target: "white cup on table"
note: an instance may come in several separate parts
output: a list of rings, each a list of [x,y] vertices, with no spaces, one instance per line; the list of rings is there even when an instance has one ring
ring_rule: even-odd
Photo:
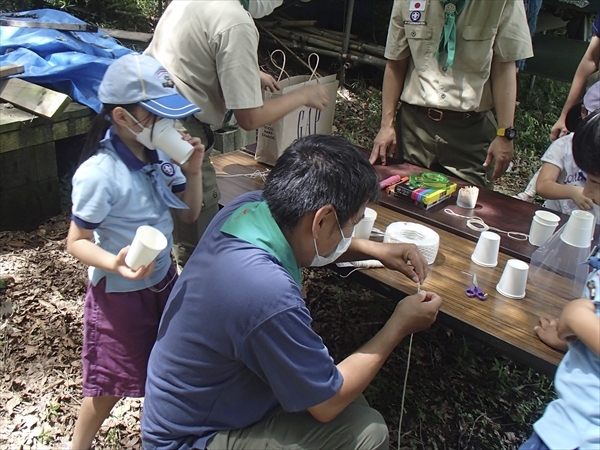
[[[540,246],[546,242],[552,235],[556,229],[560,220],[560,217],[547,211],[538,210],[535,214],[532,220],[528,239],[531,245]]]
[[[355,225],[352,236],[356,238],[369,239],[375,221],[377,217],[377,212],[369,207],[365,208],[364,217]]]

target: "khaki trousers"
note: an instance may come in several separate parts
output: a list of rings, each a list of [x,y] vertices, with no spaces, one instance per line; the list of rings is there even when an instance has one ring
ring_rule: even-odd
[[[208,442],[207,450],[254,450],[261,449],[294,450],[386,450],[389,446],[389,433],[384,420],[380,413],[370,407],[362,395],[352,403],[335,419],[327,423],[322,423],[318,421],[307,411],[295,413],[288,413],[279,408],[268,414],[265,418],[251,426],[242,429],[222,431]]]
[[[478,186],[493,188],[493,164],[486,168],[482,166],[487,157],[487,152],[491,142],[495,139],[497,126],[493,113],[489,111],[464,120],[449,120],[436,122],[430,119],[427,115],[408,104],[403,104],[397,114],[396,123],[396,130],[398,138],[397,154],[401,151],[405,161],[433,170],[456,176],[468,182]]]
[[[216,173],[210,159],[209,155],[214,142],[214,136],[209,126],[198,121],[193,116],[181,121],[189,135],[200,138],[206,148],[202,168],[203,199],[202,208],[198,219],[193,224],[187,224],[179,220],[173,214],[174,224],[174,238],[173,253],[179,269],[183,267],[193,252],[202,235],[210,222],[219,210],[219,206],[218,202],[221,197],[217,184]]]

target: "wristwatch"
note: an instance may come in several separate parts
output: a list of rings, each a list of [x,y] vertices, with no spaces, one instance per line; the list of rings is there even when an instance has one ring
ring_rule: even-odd
[[[504,137],[509,140],[514,140],[517,135],[517,131],[515,127],[513,126],[509,126],[511,127],[503,128],[498,128],[497,131],[497,136],[501,136]]]

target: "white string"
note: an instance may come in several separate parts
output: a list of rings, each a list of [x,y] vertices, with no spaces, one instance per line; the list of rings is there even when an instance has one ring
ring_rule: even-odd
[[[270,59],[272,64],[278,69],[280,69],[280,72],[276,82],[280,81],[283,74],[285,73],[288,79],[289,78],[290,78],[286,71],[285,72],[286,60],[286,56],[284,52],[280,49],[275,49],[270,55]],[[274,55],[277,53],[281,53],[282,57],[282,64],[283,65],[279,66],[274,59]]]
[[[340,277],[345,278],[349,277],[350,275],[356,271],[363,269],[365,268],[361,267],[356,267],[347,274],[345,275],[340,275]]]
[[[266,178],[270,171],[270,169],[265,169],[264,171],[256,170],[254,172],[245,174],[217,174],[216,177],[219,178],[245,177],[254,179],[255,178],[260,178],[264,181],[266,181]]]
[[[159,289],[154,289],[154,287],[148,285],[148,280],[146,277],[145,282],[145,283],[148,289],[153,292],[158,293],[163,292],[174,280],[177,276],[177,272],[176,270],[172,278],[167,282],[163,288]]]
[[[476,231],[481,232],[490,230],[505,234],[510,238],[516,240],[520,241],[524,241],[528,239],[528,234],[518,232],[501,230],[501,229],[487,225],[481,217],[475,216],[466,216],[458,214],[449,208],[445,208],[444,212],[450,215],[467,219],[466,225],[469,228]]]
[[[407,357],[407,365],[405,374],[402,394],[401,407],[398,430],[398,450],[400,450],[401,442],[401,434],[402,424],[404,409],[405,396],[410,365],[411,351],[412,350],[413,334],[411,334],[409,342],[409,347]],[[417,283],[417,293],[422,292],[420,283]]]
[[[311,81],[315,76],[320,77],[320,75],[316,72],[318,68],[320,60],[319,55],[316,53],[311,53],[308,57],[307,62],[308,60],[308,64],[312,71],[311,75],[308,81]],[[316,57],[316,63],[314,67],[314,69],[312,65],[311,60],[312,56]]]

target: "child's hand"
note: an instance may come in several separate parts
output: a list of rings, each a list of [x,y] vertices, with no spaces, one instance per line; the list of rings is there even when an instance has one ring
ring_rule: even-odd
[[[557,328],[558,324],[558,320],[549,316],[539,317],[539,325],[533,328],[534,330],[542,342],[555,349],[566,352],[568,349],[567,343],[559,338]]]
[[[193,137],[181,131],[182,138],[190,143],[194,148],[194,152],[186,162],[180,166],[187,175],[198,174],[200,173],[205,151],[205,147],[202,143],[200,139],[201,138]],[[176,161],[171,160],[172,162],[177,163]]]
[[[593,209],[594,205],[593,200],[585,196],[583,192],[583,187],[573,187],[573,192],[572,199],[581,210],[589,210]]]
[[[585,298],[580,299],[569,302],[564,308],[557,325],[557,331],[559,338],[566,342],[573,342],[578,338],[577,334],[574,330],[578,320],[590,313],[595,314],[595,307],[593,302]]]
[[[137,280],[143,279],[149,276],[153,271],[155,267],[155,260],[147,266],[143,266],[136,270],[131,269],[125,262],[125,258],[131,246],[124,247],[126,248],[121,249],[116,257],[115,267],[115,271],[126,279]]]

